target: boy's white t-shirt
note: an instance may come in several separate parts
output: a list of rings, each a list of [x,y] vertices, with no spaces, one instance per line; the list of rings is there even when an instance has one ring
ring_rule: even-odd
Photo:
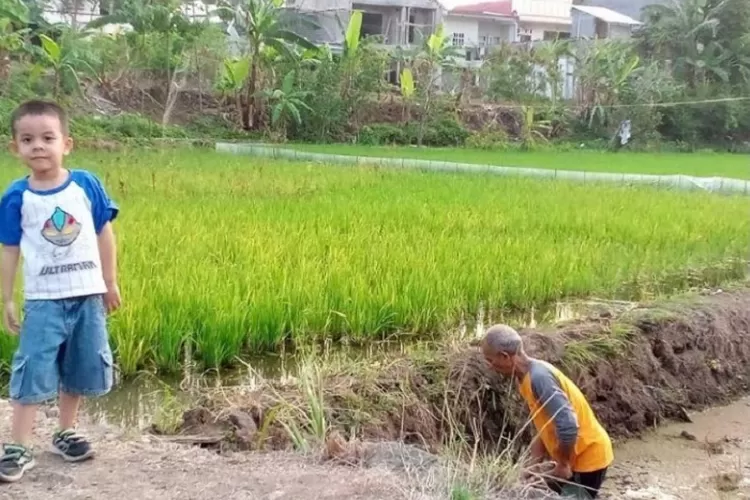
[[[31,188],[27,177],[16,181],[7,190],[0,201],[0,244],[7,246],[19,246],[23,257],[24,296],[26,300],[52,300],[106,293],[106,287],[103,276],[98,245],[98,235],[106,224],[115,219],[119,212],[118,206],[110,199],[98,178],[91,173],[81,170],[71,170],[68,180],[57,188],[46,191],[36,191]]]

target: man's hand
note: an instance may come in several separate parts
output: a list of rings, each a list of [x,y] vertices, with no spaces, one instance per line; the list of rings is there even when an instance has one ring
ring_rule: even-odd
[[[20,332],[20,324],[18,320],[15,303],[12,301],[7,301],[4,306],[4,313],[3,317],[5,326],[10,333],[17,336]]]
[[[555,466],[551,473],[553,477],[565,480],[569,480],[573,475],[571,467],[569,463],[556,462]]]
[[[107,285],[107,291],[104,296],[104,303],[107,314],[111,314],[119,308],[121,304],[121,297],[119,289],[117,283]]]

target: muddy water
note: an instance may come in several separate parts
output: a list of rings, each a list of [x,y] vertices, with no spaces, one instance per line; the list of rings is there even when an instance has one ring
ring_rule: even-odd
[[[666,425],[640,438],[616,444],[615,456],[616,462],[609,476],[607,487],[607,499],[660,500],[750,499],[750,398],[745,398],[725,407],[719,407],[691,415],[692,423],[675,423]]]
[[[268,380],[277,380],[295,376],[302,354],[298,353],[283,352],[278,354],[246,357],[240,367],[217,374],[212,371],[201,373],[186,373],[179,377],[166,378],[145,374],[116,383],[112,392],[105,397],[86,401],[86,414],[97,421],[128,429],[141,430],[151,425],[159,412],[170,405],[174,408],[178,405],[189,406],[191,389],[197,389],[201,386],[240,385],[252,385],[256,376]],[[461,342],[482,337],[487,326],[496,322],[506,323],[518,328],[534,328],[604,312],[621,313],[633,308],[635,304],[631,302],[592,299],[585,301],[560,301],[550,307],[539,310],[533,308],[526,314],[487,314],[481,308],[474,323],[462,322],[458,329],[447,337]],[[403,354],[410,351],[435,349],[435,343],[444,344],[446,335],[434,340],[424,339],[417,341],[400,338],[385,341],[369,342],[363,347],[324,343],[316,354],[321,363],[345,363],[391,354]]]

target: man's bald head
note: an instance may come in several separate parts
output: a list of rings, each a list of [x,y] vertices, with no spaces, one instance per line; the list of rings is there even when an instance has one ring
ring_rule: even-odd
[[[506,354],[511,356],[523,353],[523,342],[521,337],[517,331],[508,325],[501,324],[497,324],[490,327],[487,331],[482,343],[484,353],[493,356],[500,354]]]

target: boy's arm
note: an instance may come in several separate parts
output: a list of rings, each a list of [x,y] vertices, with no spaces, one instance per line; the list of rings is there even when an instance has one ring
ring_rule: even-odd
[[[18,320],[17,311],[14,301],[13,294],[15,281],[20,255],[20,248],[17,246],[3,246],[0,258],[0,275],[2,283],[3,319],[3,323],[10,332],[16,334],[20,333],[20,325]]]
[[[91,211],[97,237],[98,246],[102,268],[102,275],[106,285],[107,291],[104,297],[104,305],[109,314],[120,307],[121,300],[117,277],[116,245],[112,223],[119,214],[119,207],[108,195],[100,180],[93,174],[85,173],[82,181],[85,190],[91,202]]]
[[[98,235],[98,246],[101,260],[103,277],[108,289],[108,290],[117,287],[117,266],[116,247],[114,231],[111,223],[107,222]]]
[[[22,194],[12,188],[0,198],[0,243],[2,247],[2,252],[0,256],[0,277],[2,292],[2,300],[4,307],[3,319],[6,327],[13,333],[19,333],[19,328],[13,294],[20,255],[20,243],[22,234],[21,221],[21,210]]]
[[[13,303],[14,299],[13,295],[15,282],[20,254],[20,248],[17,246],[3,246],[0,261],[0,273],[2,281],[2,298],[3,304]]]

